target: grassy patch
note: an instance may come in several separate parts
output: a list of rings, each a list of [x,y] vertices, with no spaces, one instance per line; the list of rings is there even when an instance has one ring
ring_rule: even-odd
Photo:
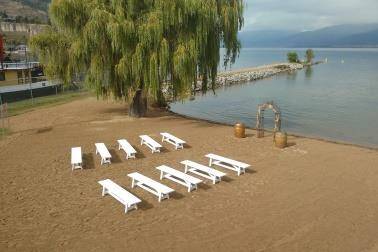
[[[7,128],[0,128],[0,139],[3,137],[7,136],[6,135],[10,134],[10,130]]]
[[[90,96],[90,93],[87,91],[79,91],[81,92],[75,91],[76,92],[70,91],[72,92],[67,92],[61,93],[57,95],[53,95],[35,98],[33,103],[31,99],[26,100],[12,103],[8,103],[8,115],[13,116],[32,111],[38,108],[53,106],[62,104],[78,99]]]

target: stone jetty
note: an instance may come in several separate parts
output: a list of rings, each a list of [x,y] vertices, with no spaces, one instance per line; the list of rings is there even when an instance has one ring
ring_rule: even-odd
[[[217,77],[216,82],[216,87],[226,86],[253,81],[270,77],[281,73],[292,72],[303,68],[303,65],[298,63],[276,63],[278,64],[273,64],[256,67],[250,68],[239,69],[237,70],[220,72]],[[197,87],[203,83],[199,80]]]

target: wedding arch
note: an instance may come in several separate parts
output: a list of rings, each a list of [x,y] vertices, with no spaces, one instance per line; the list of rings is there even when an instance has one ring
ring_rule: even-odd
[[[281,113],[279,107],[272,101],[262,104],[258,105],[257,120],[256,127],[257,133],[257,137],[260,138],[264,137],[264,113],[266,109],[270,109],[274,111],[275,117],[274,121],[275,123],[274,130],[274,134],[279,131],[281,130]]]

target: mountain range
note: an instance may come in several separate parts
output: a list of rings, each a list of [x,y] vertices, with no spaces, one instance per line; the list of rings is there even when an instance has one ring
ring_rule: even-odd
[[[303,32],[283,30],[261,30],[243,31],[238,34],[243,47],[285,47],[292,48],[296,47],[300,48],[319,47],[378,47],[378,24],[346,24],[342,25],[332,26],[316,30]],[[39,17],[43,20],[47,20],[47,13],[48,5],[52,0],[0,0],[0,11],[6,12],[9,16]]]
[[[342,25],[332,26],[312,31],[299,32],[293,31],[271,30],[249,31],[243,31],[238,34],[243,47],[285,47],[289,48],[314,47],[378,47],[378,24],[346,24]]]

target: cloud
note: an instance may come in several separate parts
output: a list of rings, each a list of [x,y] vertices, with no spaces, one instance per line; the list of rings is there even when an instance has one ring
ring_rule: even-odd
[[[334,25],[345,24],[378,23],[378,0],[289,0],[285,1],[279,0],[245,0],[246,4],[245,13],[245,23],[244,30],[295,30],[297,31],[312,30]]]

